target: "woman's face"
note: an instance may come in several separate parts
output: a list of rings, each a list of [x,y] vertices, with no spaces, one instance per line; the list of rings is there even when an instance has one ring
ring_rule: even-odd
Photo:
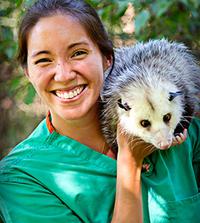
[[[52,117],[53,124],[61,121],[62,120],[74,120],[80,119],[95,109],[103,81],[103,72],[109,66],[109,61],[101,53],[98,47],[91,40],[82,25],[70,16],[62,15],[55,15],[53,16],[40,19],[36,25],[32,28],[27,37],[27,43],[28,53],[26,74],[40,96],[50,109]]]

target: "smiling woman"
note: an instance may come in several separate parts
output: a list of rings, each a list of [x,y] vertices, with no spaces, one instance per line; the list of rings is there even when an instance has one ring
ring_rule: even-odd
[[[100,94],[104,78],[104,72],[112,65],[113,47],[97,14],[93,8],[82,0],[38,0],[27,11],[20,25],[19,32],[19,54],[18,58],[26,75],[49,110],[47,117],[39,125],[30,136],[14,148],[0,163],[0,216],[5,223],[64,223],[68,222],[101,223],[127,223],[142,222],[141,174],[143,158],[153,152],[144,142],[137,143],[135,139],[130,142],[119,125],[117,132],[118,152],[114,152],[107,144],[100,127],[99,114],[101,103]],[[144,217],[148,218],[148,210]]]
[[[102,55],[97,45],[92,41],[83,27],[77,20],[70,16],[59,14],[53,16],[42,18],[38,21],[36,25],[32,28],[27,37],[27,46],[28,58],[27,67],[25,67],[25,73],[35,88],[37,92],[49,107],[52,119],[52,124],[59,133],[64,134],[69,134],[69,128],[72,129],[73,125],[68,124],[73,119],[79,120],[78,121],[81,126],[81,122],[87,125],[87,121],[90,121],[90,117],[93,117],[93,113],[97,111],[97,101],[103,81],[103,73],[109,65],[109,59]],[[67,128],[63,129],[63,124],[67,123]]]
[[[145,151],[146,144],[136,145],[133,153],[126,137],[122,134],[120,128],[118,133],[119,147],[118,154],[113,153],[106,143],[101,131],[99,118],[100,94],[104,78],[104,71],[112,64],[113,47],[97,14],[93,8],[82,0],[73,1],[69,0],[39,0],[27,10],[19,29],[19,54],[18,58],[26,75],[49,110],[46,120],[43,120],[30,136],[18,145],[1,161],[0,190],[0,215],[4,222],[14,223],[51,222],[63,223],[70,222],[100,223],[121,222],[142,222],[142,211],[140,187],[141,177],[140,179],[143,158],[152,151]],[[143,149],[142,153],[136,152]]]

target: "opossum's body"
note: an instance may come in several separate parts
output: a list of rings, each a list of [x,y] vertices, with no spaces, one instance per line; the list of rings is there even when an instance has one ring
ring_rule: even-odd
[[[127,133],[137,136],[161,149],[165,149],[170,146],[175,133],[181,132],[185,127],[187,128],[192,116],[199,111],[200,105],[200,69],[195,60],[188,50],[184,45],[173,42],[169,42],[166,40],[152,40],[145,44],[139,43],[134,46],[117,49],[115,53],[115,62],[112,72],[106,78],[102,93],[103,105],[102,118],[102,129],[108,143],[113,149],[117,149],[116,138],[116,128],[119,121]]]

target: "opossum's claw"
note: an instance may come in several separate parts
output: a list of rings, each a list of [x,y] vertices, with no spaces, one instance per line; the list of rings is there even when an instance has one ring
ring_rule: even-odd
[[[184,128],[183,133],[176,134],[174,138],[173,139],[172,146],[174,146],[178,144],[181,144],[186,140],[187,136],[187,129],[185,129]]]

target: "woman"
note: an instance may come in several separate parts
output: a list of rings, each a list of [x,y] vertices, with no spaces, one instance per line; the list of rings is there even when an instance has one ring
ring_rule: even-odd
[[[148,151],[143,154],[137,153],[132,155],[126,144],[126,139],[121,136],[117,163],[117,191],[115,200],[116,168],[116,161],[102,154],[108,152],[112,158],[116,155],[110,152],[100,131],[98,115],[98,100],[103,81],[103,73],[110,66],[113,53],[112,45],[95,11],[83,1],[51,0],[42,0],[35,3],[29,10],[22,21],[19,31],[19,60],[28,78],[42,99],[47,105],[49,109],[49,115],[26,140],[19,144],[1,163],[2,168],[1,179],[1,216],[5,222],[25,223],[38,222],[111,222],[141,222],[140,174],[143,157],[147,155]],[[114,199],[115,201],[115,210],[112,218]]]
[[[104,28],[95,11],[83,1],[55,0],[39,0],[28,10],[21,24],[19,31],[19,60],[27,77],[49,109],[49,114],[46,119],[40,123],[30,136],[13,149],[7,157],[1,161],[0,189],[1,203],[1,217],[4,222],[24,223],[55,222],[59,223],[74,222],[97,223],[116,222],[142,222],[141,188],[141,170],[144,157],[152,152],[145,149],[145,143],[131,144],[118,128],[118,143],[119,147],[118,154],[113,154],[106,144],[100,129],[98,114],[99,96],[103,81],[103,73],[112,63],[113,49]],[[117,155],[117,163],[115,159]]]

